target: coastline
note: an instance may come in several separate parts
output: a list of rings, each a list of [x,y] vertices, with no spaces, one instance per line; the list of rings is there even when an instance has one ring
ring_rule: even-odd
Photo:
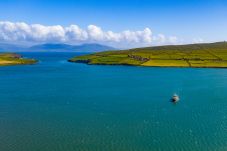
[[[68,60],[68,62],[73,63],[77,63],[89,65],[98,65],[102,66],[100,65],[105,66],[124,66],[139,67],[143,67],[150,68],[148,67],[157,68],[202,68],[217,69],[227,69],[227,65],[226,67],[214,66],[160,66],[162,65],[158,66],[148,66],[140,65],[124,64],[111,64],[99,63],[95,64],[91,63],[87,63],[82,61],[74,61]]]

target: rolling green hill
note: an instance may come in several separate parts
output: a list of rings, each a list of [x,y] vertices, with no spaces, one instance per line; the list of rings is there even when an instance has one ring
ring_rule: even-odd
[[[35,64],[37,61],[33,59],[31,59],[23,58],[21,55],[13,53],[0,53],[0,66],[15,65],[31,64]]]
[[[140,48],[125,50],[113,51],[109,51],[97,53],[81,56],[75,57],[69,60],[71,62],[85,63],[90,64],[113,65],[126,65],[141,66],[164,67],[204,67],[227,68],[227,42],[218,42],[216,43],[195,44],[183,45],[176,45],[162,46],[150,47]]]

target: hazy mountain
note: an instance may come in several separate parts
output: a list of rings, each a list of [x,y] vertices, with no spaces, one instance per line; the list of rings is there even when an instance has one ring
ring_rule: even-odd
[[[26,47],[17,45],[11,44],[0,43],[0,51],[7,52],[12,52],[21,51],[25,51]]]
[[[65,51],[82,52],[97,52],[109,50],[115,50],[115,48],[103,45],[97,44],[88,44],[76,45],[60,44],[42,44],[40,45],[36,45],[29,48],[30,51]]]
[[[108,46],[97,44],[86,44],[78,45],[60,44],[62,43],[56,44],[49,43],[45,44],[36,45],[29,47],[21,46],[10,44],[1,44],[0,42],[0,51],[5,52],[13,52],[28,51],[32,51],[49,52],[59,51],[70,52],[97,52],[109,50],[115,50],[115,48]]]

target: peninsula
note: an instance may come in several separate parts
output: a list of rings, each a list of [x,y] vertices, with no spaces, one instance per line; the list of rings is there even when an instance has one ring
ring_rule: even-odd
[[[35,64],[37,61],[33,59],[31,59],[23,58],[22,55],[14,53],[0,53],[0,66],[4,66],[15,65],[20,65],[31,64]]]
[[[162,46],[150,47],[130,49],[128,50],[108,51],[90,54],[89,55],[77,56],[67,61],[71,62],[84,63],[88,64],[107,65],[125,65],[140,66],[163,67],[187,67],[210,68],[227,68],[227,42],[219,42],[215,43],[194,44],[182,45],[174,45]]]

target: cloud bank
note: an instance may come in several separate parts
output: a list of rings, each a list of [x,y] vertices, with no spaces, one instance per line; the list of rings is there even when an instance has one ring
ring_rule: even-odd
[[[67,27],[64,27],[60,25],[47,26],[39,24],[29,24],[22,22],[15,22],[17,23],[6,21],[0,21],[0,41],[9,42],[13,42],[17,43],[20,42],[41,43],[54,42],[71,43],[75,44],[80,43],[88,43],[92,42],[105,43],[109,43],[115,45],[119,44],[134,45],[139,45],[143,46],[146,45],[150,45],[154,42],[162,44],[163,43],[175,43],[178,39],[175,37],[170,37],[168,38],[161,34],[157,36],[153,36],[151,29],[147,28],[143,30],[137,31],[126,30],[121,32],[103,31],[102,28],[95,25],[90,25],[85,29],[80,28],[78,25],[71,25]]]

